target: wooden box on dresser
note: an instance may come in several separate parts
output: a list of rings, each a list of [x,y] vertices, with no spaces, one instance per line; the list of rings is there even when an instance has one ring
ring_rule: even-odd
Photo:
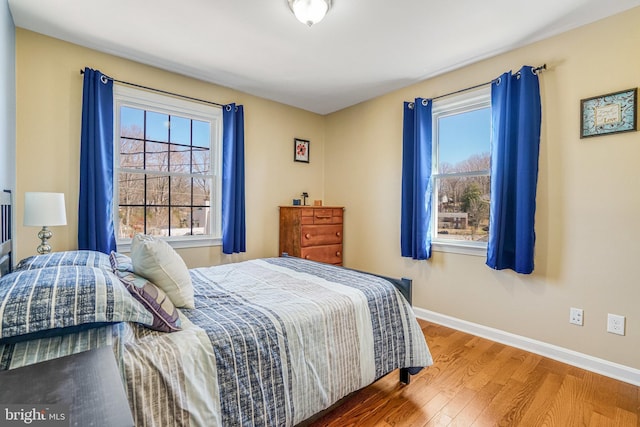
[[[343,207],[325,206],[280,206],[279,235],[279,254],[287,253],[288,255],[312,260],[337,265],[342,265],[343,231]]]

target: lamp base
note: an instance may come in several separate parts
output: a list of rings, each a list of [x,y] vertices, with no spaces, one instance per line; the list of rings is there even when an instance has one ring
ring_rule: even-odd
[[[41,240],[41,244],[37,248],[38,254],[46,254],[50,253],[52,248],[46,241],[52,237],[52,232],[46,227],[48,226],[43,226],[42,230],[38,234],[38,236]]]

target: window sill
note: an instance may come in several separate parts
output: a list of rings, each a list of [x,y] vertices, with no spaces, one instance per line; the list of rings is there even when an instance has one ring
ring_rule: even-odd
[[[475,244],[454,242],[434,241],[432,244],[432,250],[436,251],[436,252],[453,253],[476,256],[481,256],[486,257],[487,252],[487,248],[486,243]]]
[[[221,238],[203,237],[200,238],[196,237],[192,237],[188,238],[171,238],[173,239],[166,238],[164,239],[172,248],[176,249],[189,248],[221,246],[222,242]],[[126,240],[121,240],[117,242],[117,248],[118,252],[131,252],[131,239]]]

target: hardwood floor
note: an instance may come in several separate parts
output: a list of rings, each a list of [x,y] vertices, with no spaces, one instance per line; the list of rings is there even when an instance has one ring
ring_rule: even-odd
[[[434,359],[434,365],[413,376],[408,387],[399,383],[397,370],[368,387],[350,396],[339,406],[311,424],[313,426],[509,426],[593,426],[640,427],[640,388],[635,386],[521,350],[421,320],[420,322]]]

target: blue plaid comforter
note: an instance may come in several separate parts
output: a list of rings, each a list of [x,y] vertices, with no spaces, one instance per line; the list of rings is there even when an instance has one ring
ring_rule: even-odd
[[[270,258],[191,270],[196,302],[195,310],[182,309],[183,331],[163,334],[131,323],[111,325],[96,330],[89,336],[90,331],[79,332],[72,337],[48,338],[47,348],[59,355],[61,348],[112,345],[121,367],[134,417],[138,425],[265,426],[292,426],[327,408],[344,396],[369,384],[396,368],[429,366],[432,362],[424,337],[409,305],[390,283],[380,278],[328,265],[310,262],[295,258]],[[47,356],[42,343],[16,343],[10,352],[4,349],[4,359],[14,367],[21,365],[20,360],[46,360]]]

